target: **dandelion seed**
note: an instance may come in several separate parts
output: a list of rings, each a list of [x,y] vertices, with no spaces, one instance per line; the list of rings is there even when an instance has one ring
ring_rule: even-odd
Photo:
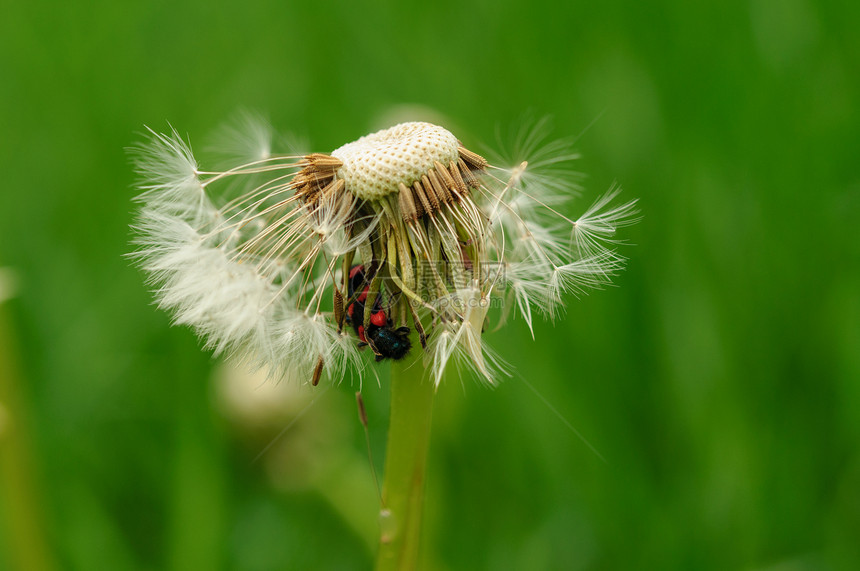
[[[132,255],[147,274],[160,306],[171,312],[176,323],[192,326],[210,348],[242,358],[275,374],[317,384],[323,374],[338,381],[351,371],[363,372],[362,348],[380,360],[401,358],[411,351],[424,351],[424,363],[437,385],[450,362],[462,364],[492,385],[507,365],[487,347],[484,339],[493,299],[509,302],[498,324],[516,308],[533,333],[533,311],[552,318],[561,307],[564,294],[604,285],[623,266],[615,230],[635,221],[635,201],[612,207],[618,191],[612,190],[575,221],[558,211],[577,184],[565,165],[576,156],[564,145],[538,146],[538,136],[526,135],[523,146],[535,156],[509,169],[497,167],[466,147],[450,132],[436,124],[407,122],[366,136],[328,153],[281,155],[272,151],[269,130],[253,122],[247,136],[229,128],[224,134],[249,147],[245,154],[235,145],[229,155],[247,158],[223,170],[201,170],[189,146],[175,132],[152,135],[136,154],[141,207],[135,228],[137,249]],[[421,343],[407,340],[414,330]]]

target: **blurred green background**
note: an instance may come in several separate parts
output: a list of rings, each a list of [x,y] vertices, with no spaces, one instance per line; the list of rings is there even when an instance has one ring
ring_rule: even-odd
[[[124,149],[140,140],[144,124],[163,130],[169,121],[196,146],[241,108],[262,111],[277,129],[307,137],[315,150],[328,151],[377,127],[398,105],[415,104],[438,111],[476,151],[527,113],[554,116],[555,136],[578,136],[587,191],[569,209],[578,214],[615,181],[640,202],[644,220],[624,232],[630,264],[613,287],[570,302],[565,320],[537,325],[534,343],[521,320],[490,336],[490,342],[516,369],[517,375],[491,391],[470,380],[443,385],[437,402],[429,478],[425,553],[428,569],[860,569],[860,17],[860,2],[803,0],[603,2],[500,1],[400,3],[137,1],[95,2],[5,2],[0,32],[0,264],[14,272],[17,294],[0,307],[0,569],[43,569],[366,569],[372,566],[378,507],[351,385],[321,390],[260,384],[210,358],[188,329],[171,328],[128,260],[134,176]],[[387,370],[364,387],[375,465],[382,467],[386,418]],[[579,431],[608,461],[603,462],[565,423]]]

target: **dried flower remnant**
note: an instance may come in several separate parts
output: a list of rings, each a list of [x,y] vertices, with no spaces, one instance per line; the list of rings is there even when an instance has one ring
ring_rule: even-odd
[[[261,151],[254,159],[226,170],[208,171],[199,167],[188,145],[175,133],[153,135],[137,152],[137,167],[142,179],[135,257],[155,287],[159,305],[173,313],[175,322],[192,326],[213,350],[238,355],[284,376],[317,383],[323,375],[339,380],[351,369],[362,371],[361,348],[367,346],[377,359],[398,359],[417,349],[437,385],[452,358],[469,367],[491,384],[504,367],[482,339],[493,299],[517,308],[531,330],[533,310],[552,318],[562,305],[562,294],[605,284],[625,261],[616,251],[615,229],[635,221],[635,201],[611,207],[617,191],[611,191],[575,220],[557,210],[569,196],[567,184],[539,168],[570,158],[561,146],[550,147],[558,155],[542,158],[534,168],[524,161],[509,169],[497,167],[466,147],[446,128],[412,121],[368,135],[326,154],[274,155],[260,125],[249,130],[258,135],[252,146]],[[419,343],[408,341],[413,330]]]

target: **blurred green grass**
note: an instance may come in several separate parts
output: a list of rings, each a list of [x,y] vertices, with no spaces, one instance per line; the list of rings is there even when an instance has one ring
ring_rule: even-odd
[[[301,408],[253,425],[223,412],[212,361],[187,329],[171,329],[127,259],[133,175],[124,149],[138,141],[144,124],[163,129],[169,121],[195,145],[241,108],[265,111],[276,128],[308,137],[316,150],[331,149],[366,132],[395,105],[415,102],[448,116],[468,142],[493,144],[496,130],[515,124],[525,111],[553,116],[557,136],[577,136],[586,191],[572,208],[579,212],[616,180],[642,204],[643,222],[625,231],[631,263],[614,287],[571,301],[565,320],[536,326],[534,344],[520,321],[489,338],[518,374],[495,391],[451,381],[439,392],[429,472],[428,569],[852,569],[860,566],[860,251],[860,68],[860,4],[806,0],[699,3],[664,0],[649,3],[447,2],[416,4],[305,3],[97,2],[6,3],[0,29],[0,265],[17,271],[20,293],[4,305],[12,366],[0,386],[17,386],[20,406],[4,390],[0,402],[16,424],[0,433],[0,451],[9,459],[10,435],[22,435],[32,466],[32,514],[0,503],[0,569],[19,566],[23,516],[36,518],[48,567],[68,569],[365,569],[371,565],[375,499],[349,385],[328,390],[262,460],[253,460]],[[386,374],[379,389],[371,379],[365,386],[376,465],[381,466],[384,442]],[[608,460],[604,464],[529,388],[529,383]],[[4,475],[6,497],[29,498]]]

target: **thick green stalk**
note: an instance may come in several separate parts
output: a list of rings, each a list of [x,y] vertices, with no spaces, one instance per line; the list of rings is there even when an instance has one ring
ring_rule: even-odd
[[[14,344],[12,325],[6,316],[0,291],[0,507],[0,533],[6,536],[7,555],[0,553],[0,567],[5,561],[9,568],[39,571],[48,571],[56,568],[50,546],[46,538],[38,478],[28,429],[30,424],[23,379],[18,368],[16,348]]]
[[[380,517],[381,536],[376,566],[377,571],[406,571],[416,569],[418,565],[427,456],[430,437],[432,406],[435,394],[435,386],[426,376],[421,361],[422,351],[413,348],[411,357],[394,363],[392,368],[390,417],[384,479],[382,493],[383,506]]]

